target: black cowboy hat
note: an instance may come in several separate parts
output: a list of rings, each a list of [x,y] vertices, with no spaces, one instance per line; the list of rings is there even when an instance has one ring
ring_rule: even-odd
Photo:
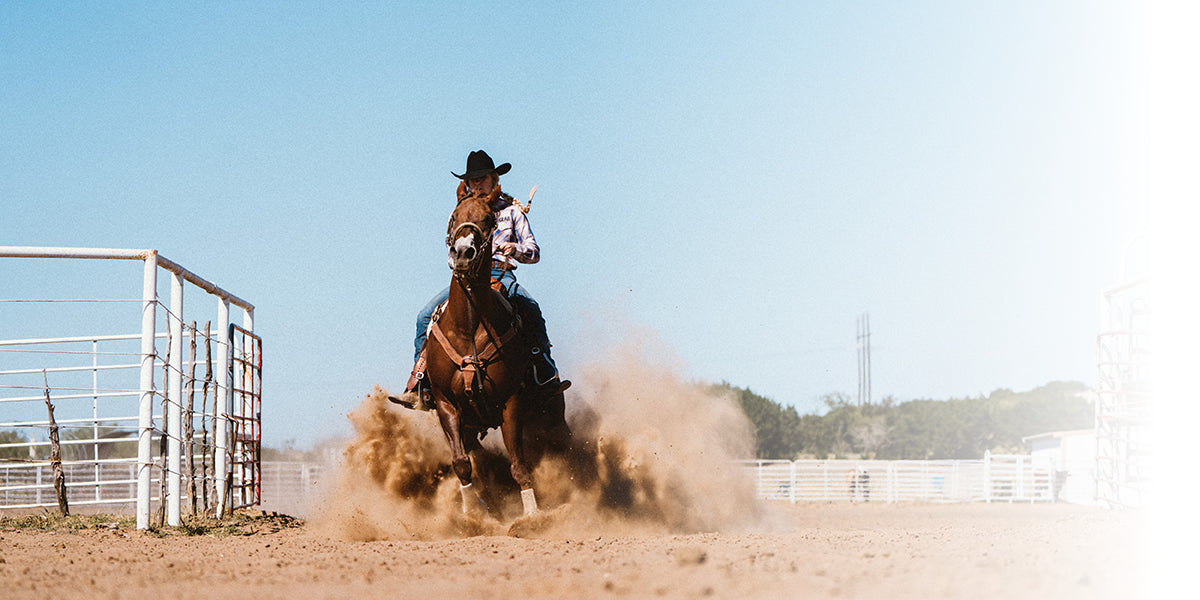
[[[508,172],[511,168],[511,163],[504,163],[496,167],[492,159],[487,153],[482,150],[478,150],[470,153],[467,159],[465,174],[460,175],[452,173],[455,177],[463,180],[467,180],[481,178],[489,174],[494,173],[498,175],[502,175]]]

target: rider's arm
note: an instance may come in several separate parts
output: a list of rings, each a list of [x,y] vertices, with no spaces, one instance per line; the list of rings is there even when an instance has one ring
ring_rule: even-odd
[[[536,264],[540,259],[540,250],[534,236],[525,213],[518,209],[512,211],[513,215],[512,226],[513,237],[512,241],[515,245],[514,259],[521,263],[528,264]]]

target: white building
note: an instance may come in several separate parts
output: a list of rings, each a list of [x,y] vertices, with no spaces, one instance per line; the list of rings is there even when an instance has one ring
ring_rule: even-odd
[[[1049,432],[1023,438],[1024,442],[1031,444],[1031,455],[1049,460],[1057,472],[1058,501],[1089,505],[1096,504],[1095,487],[1096,437],[1093,429]]]

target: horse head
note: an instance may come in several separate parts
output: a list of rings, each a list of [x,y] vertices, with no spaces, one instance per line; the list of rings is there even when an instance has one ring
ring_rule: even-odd
[[[496,223],[495,216],[491,208],[491,196],[466,196],[461,198],[451,217],[448,230],[447,243],[449,247],[449,258],[456,275],[474,275],[478,273],[482,264],[489,261],[492,254],[492,243],[493,233]]]

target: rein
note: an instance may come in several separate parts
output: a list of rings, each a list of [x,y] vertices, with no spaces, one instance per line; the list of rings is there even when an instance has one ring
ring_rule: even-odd
[[[457,365],[464,377],[464,392],[475,410],[484,421],[481,408],[475,401],[475,396],[482,396],[482,382],[488,379],[487,367],[498,360],[503,345],[516,336],[517,330],[515,323],[502,335],[498,335],[489,322],[480,313],[472,283],[478,276],[482,264],[491,262],[492,254],[479,251],[465,269],[454,271],[453,280],[462,288],[467,300],[469,335],[471,342],[470,355],[464,356],[455,350],[441,329],[439,322],[435,321],[431,329],[434,336],[450,359]],[[460,237],[461,232],[466,229],[479,236],[480,246],[490,246],[491,236],[475,223],[465,222],[458,225],[447,238],[448,245]],[[489,341],[481,354],[476,338],[476,333],[481,325]],[[511,313],[511,308],[500,294],[501,304]],[[491,293],[490,286],[484,286],[484,293]]]

